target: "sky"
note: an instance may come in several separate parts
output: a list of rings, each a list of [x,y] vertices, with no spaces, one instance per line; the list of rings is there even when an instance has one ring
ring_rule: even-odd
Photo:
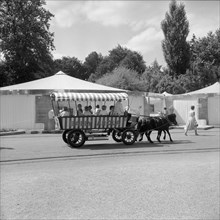
[[[54,33],[54,44],[56,49],[52,53],[55,60],[64,56],[75,57],[84,62],[85,58],[93,51],[100,53],[104,56],[108,55],[110,51],[120,45],[129,49],[140,53],[145,61],[147,66],[151,65],[155,58],[161,66],[166,66],[161,46],[161,42],[164,38],[161,26],[161,22],[165,17],[165,13],[169,11],[169,7],[170,1],[120,1],[115,0],[113,1],[106,0],[92,1],[82,1],[46,0],[45,8],[51,12],[54,16],[51,21],[50,31]],[[185,6],[186,15],[189,22],[189,27],[190,31],[187,40],[191,40],[193,33],[198,38],[205,37],[210,31],[215,32],[220,26],[220,1],[191,1],[177,1],[178,4],[182,2]]]

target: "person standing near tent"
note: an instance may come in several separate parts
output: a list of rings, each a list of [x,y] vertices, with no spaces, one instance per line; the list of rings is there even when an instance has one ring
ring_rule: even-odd
[[[48,123],[48,130],[54,130],[55,128],[55,116],[54,111],[52,108],[48,113],[48,120],[49,118]]]
[[[195,106],[191,106],[191,110],[189,111],[188,120],[186,124],[186,126],[184,130],[185,130],[185,134],[187,137],[187,133],[189,130],[193,130],[195,131],[195,135],[198,135],[197,130],[198,124],[195,117],[195,110],[194,112]]]
[[[167,108],[165,107],[164,107],[161,113],[161,116],[166,117],[168,114]]]

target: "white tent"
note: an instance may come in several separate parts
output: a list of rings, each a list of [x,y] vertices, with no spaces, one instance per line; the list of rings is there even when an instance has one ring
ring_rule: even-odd
[[[41,79],[19,84],[3,87],[0,88],[0,92],[7,91],[17,91],[21,90],[25,91],[36,90],[45,90],[49,91],[64,90],[82,92],[125,92],[125,90],[123,90],[98,84],[90,82],[76,78],[69,76],[61,71],[59,71],[59,72],[52,76]]]
[[[173,96],[173,94],[169,93],[165,91],[166,92],[161,93],[165,96],[168,97],[169,96]]]
[[[220,82],[213,83],[214,84],[204,88],[194,91],[188,93],[175,95],[171,96],[173,100],[173,105],[177,114],[177,118],[179,121],[179,123],[186,123],[190,106],[193,105],[196,107],[196,111],[197,119],[198,120],[200,124],[206,124],[218,126],[220,125],[220,113],[219,115],[220,109]]]
[[[58,92],[57,94],[63,93],[68,94],[68,92],[74,92],[76,100],[87,100],[89,105],[89,100],[101,100],[103,101],[117,99],[125,100],[128,96],[127,91],[120,89],[115,88],[93,83],[75,78],[67,75],[61,71],[52,76],[41,79],[19,84],[3,87],[0,88],[0,109],[0,129],[14,129],[18,128],[33,129],[43,128],[44,124],[48,117],[47,114],[51,107],[51,103],[49,95],[54,92]],[[70,108],[74,108],[74,106],[70,106]]]
[[[204,97],[211,96],[220,95],[220,83],[218,82],[214,83],[214,84],[204,88],[190,92],[182,94],[173,95],[165,92],[163,93],[164,95],[173,99],[178,99],[183,98],[183,99],[187,97],[187,96],[190,97]]]
[[[194,91],[184,94],[185,95],[192,95],[196,94],[194,95],[201,94],[205,94],[203,95],[208,94],[220,94],[220,83],[218,82],[214,83],[214,84],[204,88]]]

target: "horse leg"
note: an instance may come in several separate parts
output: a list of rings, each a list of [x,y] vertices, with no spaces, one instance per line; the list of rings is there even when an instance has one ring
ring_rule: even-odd
[[[150,135],[152,131],[147,132],[145,133],[149,142],[151,143],[155,143],[151,140]]]
[[[173,141],[170,134],[169,129],[166,130],[169,136],[171,142],[173,142]]]
[[[139,141],[142,141],[143,139],[143,137],[144,133],[142,132],[143,133],[139,133],[140,137]]]
[[[160,130],[159,129],[157,136],[158,143],[159,142],[161,142],[160,139],[162,131]]]
[[[163,139],[165,140],[166,138],[166,131],[164,130],[163,129],[164,135]]]

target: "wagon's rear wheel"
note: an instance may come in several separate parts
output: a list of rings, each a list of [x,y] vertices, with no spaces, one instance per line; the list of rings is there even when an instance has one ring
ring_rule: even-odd
[[[68,143],[71,147],[78,148],[80,147],[85,143],[86,139],[85,133],[81,130],[72,130],[68,132],[68,134],[67,139]]]
[[[113,140],[117,142],[121,142],[122,140],[122,132],[118,130],[113,130],[112,135]]]
[[[70,131],[72,130],[66,129],[68,130],[64,130],[62,134],[62,138],[65,143],[68,143],[67,138],[69,130]]]
[[[122,140],[124,144],[128,145],[132,145],[136,140],[136,134],[134,130],[128,129],[126,130],[122,133]]]

